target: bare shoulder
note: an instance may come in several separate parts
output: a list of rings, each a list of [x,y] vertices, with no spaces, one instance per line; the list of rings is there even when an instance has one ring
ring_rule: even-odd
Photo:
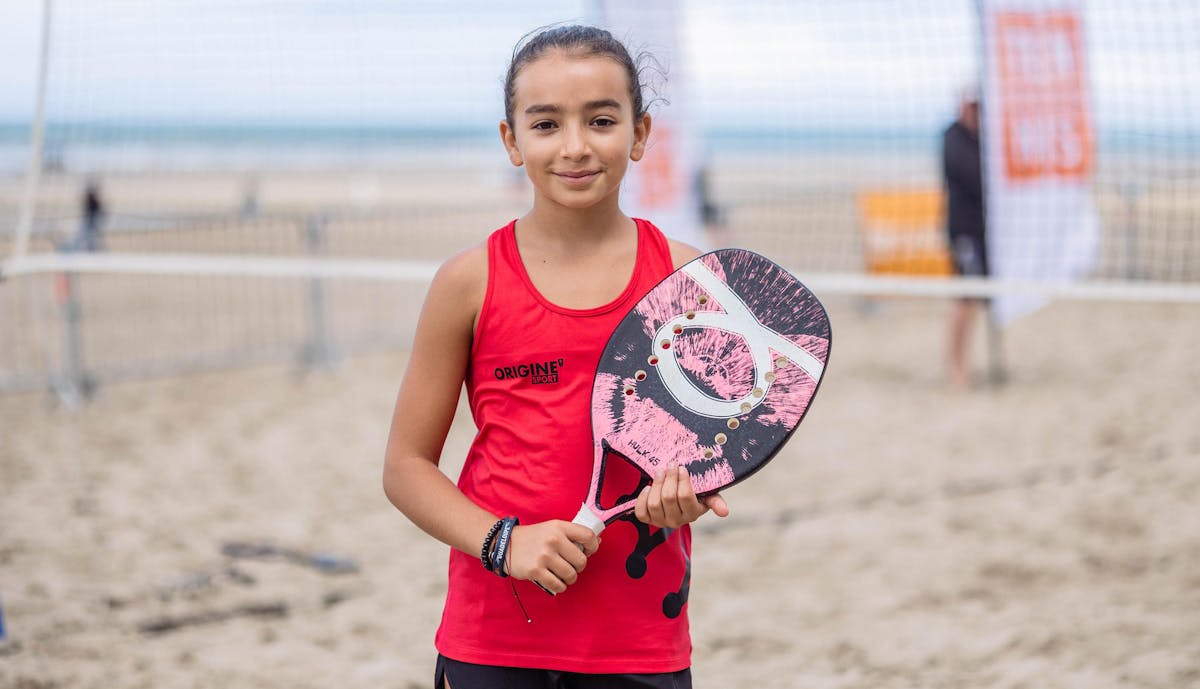
[[[441,265],[434,278],[434,282],[442,282],[445,287],[469,291],[480,288],[486,288],[488,268],[488,251],[486,242],[482,242],[456,253]]]
[[[701,254],[700,250],[693,246],[677,240],[668,238],[669,245],[673,267],[677,269]]]
[[[488,275],[488,254],[486,241],[463,250],[447,259],[439,268],[432,281],[426,299],[426,306],[436,308],[440,313],[451,315],[454,322],[472,324],[481,307],[486,294]]]

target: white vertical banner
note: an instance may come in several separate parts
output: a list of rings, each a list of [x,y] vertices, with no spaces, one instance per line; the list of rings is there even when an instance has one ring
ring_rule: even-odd
[[[984,93],[982,113],[988,256],[991,275],[1000,280],[1050,282],[1070,281],[1085,275],[1095,267],[1099,243],[1099,222],[1091,194],[1095,144],[1089,101],[1086,38],[1083,21],[1083,0],[979,0],[984,39]],[[1003,325],[1044,305],[1044,298],[1022,295],[1004,295],[992,300],[992,318]]]
[[[651,53],[664,68],[666,76],[657,95],[667,100],[670,104],[652,109],[652,127],[646,153],[640,162],[630,166],[622,191],[622,207],[628,214],[653,221],[668,236],[703,248],[704,243],[696,185],[698,170],[696,131],[689,110],[688,74],[683,52],[683,14],[678,0],[598,0],[600,24],[625,44],[635,58],[643,51]],[[645,94],[648,100],[656,95],[652,92]]]

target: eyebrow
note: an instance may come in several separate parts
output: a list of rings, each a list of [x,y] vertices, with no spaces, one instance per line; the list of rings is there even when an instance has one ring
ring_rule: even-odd
[[[584,106],[584,110],[595,110],[608,108],[620,110],[621,105],[619,102],[613,99],[601,99],[587,102]],[[557,113],[562,110],[556,105],[550,104],[532,104],[523,111],[527,114],[552,113]]]

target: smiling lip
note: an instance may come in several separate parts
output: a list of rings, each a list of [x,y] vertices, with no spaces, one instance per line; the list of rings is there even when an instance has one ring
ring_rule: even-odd
[[[575,172],[561,172],[555,173],[566,183],[570,185],[583,185],[595,178],[600,173],[597,171],[577,171]]]

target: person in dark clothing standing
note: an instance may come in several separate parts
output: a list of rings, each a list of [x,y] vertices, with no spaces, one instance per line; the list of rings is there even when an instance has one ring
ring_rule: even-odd
[[[957,119],[945,130],[943,137],[943,174],[947,195],[946,224],[949,244],[956,273],[965,276],[985,277],[989,274],[985,233],[986,228],[979,133],[979,98],[977,88],[964,89]],[[971,323],[977,310],[986,300],[963,297],[956,299],[951,309],[947,358],[949,383],[956,388],[966,388],[970,381],[966,353]]]
[[[83,223],[81,229],[81,234],[78,248],[89,252],[101,250],[103,247],[101,235],[105,212],[104,205],[100,194],[98,181],[90,180],[86,185],[83,202]]]

